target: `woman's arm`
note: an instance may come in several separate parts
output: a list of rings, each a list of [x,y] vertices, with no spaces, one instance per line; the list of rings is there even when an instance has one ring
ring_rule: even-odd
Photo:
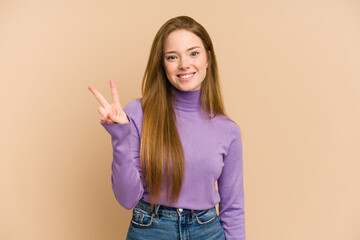
[[[128,117],[129,123],[121,124],[102,124],[106,130],[110,133],[112,142],[113,151],[112,174],[111,178],[113,191],[118,202],[126,209],[132,209],[142,197],[144,190],[141,177],[140,154],[140,140],[139,127],[142,117],[140,101],[134,100],[127,105],[124,109]]]
[[[141,198],[144,190],[142,185],[139,160],[140,152],[140,140],[141,138],[138,130],[136,124],[140,125],[142,121],[142,112],[141,103],[138,105],[139,101],[135,100],[131,102],[122,110],[117,91],[114,81],[110,80],[110,84],[113,103],[109,104],[107,101],[94,87],[90,86],[88,88],[102,105],[98,109],[99,114],[101,115],[100,122],[111,135],[113,150],[112,175],[112,185],[115,196],[118,201],[124,208],[129,209],[133,208]]]
[[[227,240],[245,240],[245,224],[244,201],[243,174],[242,142],[240,130],[236,124],[232,122],[229,135],[232,139],[226,155],[224,158],[224,165],[221,176],[218,180],[218,187],[220,195],[219,216],[223,226]]]

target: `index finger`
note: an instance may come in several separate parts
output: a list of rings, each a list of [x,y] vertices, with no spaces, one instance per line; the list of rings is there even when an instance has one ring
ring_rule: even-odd
[[[120,103],[117,90],[115,84],[113,80],[110,80],[110,85],[112,94],[113,102],[114,103],[121,105],[120,104]]]
[[[90,86],[88,86],[88,88],[94,95],[97,99],[103,106],[104,107],[110,106],[109,105],[109,104],[106,100],[94,87]]]

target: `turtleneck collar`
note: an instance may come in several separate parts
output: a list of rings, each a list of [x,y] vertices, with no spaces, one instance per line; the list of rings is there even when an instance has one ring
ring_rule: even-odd
[[[201,103],[201,89],[192,91],[182,91],[172,86],[172,90],[174,94],[175,99],[174,100],[174,108],[184,111],[191,112],[197,111],[202,108]]]

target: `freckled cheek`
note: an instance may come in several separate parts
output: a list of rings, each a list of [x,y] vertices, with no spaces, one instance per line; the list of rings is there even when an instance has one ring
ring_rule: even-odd
[[[202,58],[204,59],[200,59],[202,60],[200,61],[196,64],[198,68],[199,69],[203,69],[207,67],[206,64],[207,66],[206,62],[206,58]]]
[[[170,70],[169,66],[165,65],[164,67],[166,75],[167,75],[171,74],[171,70]]]
[[[175,64],[169,64],[165,65],[165,70],[167,74],[173,74],[175,73],[177,68]]]
[[[202,63],[201,63],[197,65],[196,64],[196,68],[200,71],[206,71],[207,65],[206,67],[206,62]]]
[[[174,79],[176,76],[176,72],[177,70],[176,66],[169,64],[167,65],[165,65],[165,71],[166,75],[169,80]]]

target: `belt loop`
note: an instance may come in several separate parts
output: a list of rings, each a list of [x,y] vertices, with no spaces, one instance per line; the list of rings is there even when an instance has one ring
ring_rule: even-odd
[[[155,216],[159,215],[158,214],[158,211],[160,207],[160,205],[155,205],[154,212]]]

